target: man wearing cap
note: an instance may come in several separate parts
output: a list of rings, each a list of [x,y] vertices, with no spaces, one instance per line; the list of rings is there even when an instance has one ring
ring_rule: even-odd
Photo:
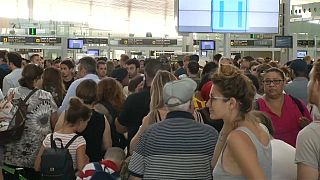
[[[299,59],[295,59],[297,60],[294,60],[290,63],[289,68],[293,71],[294,77],[293,81],[286,85],[284,89],[286,93],[301,100],[306,104],[308,103],[308,97],[307,93],[308,93],[307,89],[308,81],[307,76],[308,68],[307,63],[303,60]]]
[[[136,149],[133,154],[129,164],[129,171],[132,179],[212,179],[210,163],[213,152],[217,141],[218,135],[217,131],[208,125],[197,123],[192,114],[193,110],[191,104],[193,93],[197,86],[195,82],[187,77],[183,79],[170,82],[165,85],[163,91],[163,98],[165,105],[169,112],[165,120],[150,126],[141,137]]]

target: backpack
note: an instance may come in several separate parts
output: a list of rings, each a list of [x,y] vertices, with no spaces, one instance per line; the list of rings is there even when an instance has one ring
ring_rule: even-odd
[[[106,170],[106,168],[102,169],[102,167],[100,163],[99,162],[95,162],[93,163],[95,170],[95,171],[93,175],[92,175],[90,179],[93,180],[117,180],[117,178],[113,176],[104,170]]]
[[[304,116],[304,109],[303,105],[300,100],[290,95],[289,96],[294,102],[297,106],[302,116]],[[255,106],[255,110],[260,110],[260,107],[258,101],[256,101]]]
[[[63,146],[61,138],[57,138],[53,139],[53,132],[50,137],[51,145],[51,147],[45,149],[41,157],[40,171],[41,177],[42,180],[74,180],[75,178],[75,172],[73,166],[73,162],[72,157],[68,149],[68,148],[79,136],[80,135],[76,135],[65,145],[67,146]],[[55,142],[56,140],[61,142],[61,148],[58,148]]]
[[[14,94],[14,92],[11,92],[8,97],[0,102],[0,145],[4,145],[16,140],[20,139],[23,132],[25,128],[25,122],[27,114],[27,109],[28,105],[26,103],[28,100],[38,89],[33,89],[25,98],[23,101],[21,98],[13,100]]]

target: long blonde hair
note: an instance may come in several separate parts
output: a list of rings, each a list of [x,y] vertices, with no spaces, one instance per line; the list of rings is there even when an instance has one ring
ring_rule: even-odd
[[[159,70],[156,74],[151,84],[151,88],[150,91],[151,95],[150,108],[151,117],[155,117],[154,114],[157,110],[158,109],[163,107],[164,106],[163,97],[163,88],[166,83],[172,81],[176,80],[176,78],[174,75],[167,71],[163,70]]]

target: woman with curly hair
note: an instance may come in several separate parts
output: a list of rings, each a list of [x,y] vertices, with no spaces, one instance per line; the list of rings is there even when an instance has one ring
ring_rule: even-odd
[[[106,77],[99,82],[97,88],[97,102],[95,105],[95,110],[100,113],[105,115],[107,118],[111,127],[112,145],[114,147],[119,147],[123,149],[127,146],[127,141],[124,136],[124,135],[116,132],[115,123],[114,124],[116,117],[117,119],[122,108],[123,104],[125,100],[125,96],[122,90],[122,85],[116,80],[112,78]]]
[[[271,179],[271,169],[272,153],[269,134],[264,130],[262,126],[250,112],[252,108],[255,92],[254,86],[248,77],[240,70],[234,66],[221,64],[218,70],[213,76],[209,101],[207,103],[210,113],[211,119],[223,119],[224,123],[222,130],[220,133],[219,141],[214,152],[212,164],[214,168],[213,173],[213,179]]]

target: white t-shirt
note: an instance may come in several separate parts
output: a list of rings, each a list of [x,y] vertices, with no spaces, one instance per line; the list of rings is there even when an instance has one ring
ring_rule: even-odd
[[[78,136],[68,148],[69,151],[71,156],[72,156],[73,164],[73,168],[76,169],[77,167],[76,155],[76,151],[80,146],[85,145],[86,145],[86,143],[85,139],[81,136]],[[55,138],[59,138],[62,140],[63,146],[66,146],[69,141],[76,135],[76,133],[68,134],[63,134],[55,132],[54,132],[53,136],[54,140]],[[44,140],[43,142],[43,146],[46,148],[50,148],[51,147],[51,143],[50,138],[51,134],[48,134]],[[60,148],[60,142],[58,141],[56,141],[56,146]]]
[[[295,163],[295,148],[281,140],[276,139],[272,139],[271,141],[272,151],[272,179],[277,180],[293,179],[297,179],[297,166]]]

